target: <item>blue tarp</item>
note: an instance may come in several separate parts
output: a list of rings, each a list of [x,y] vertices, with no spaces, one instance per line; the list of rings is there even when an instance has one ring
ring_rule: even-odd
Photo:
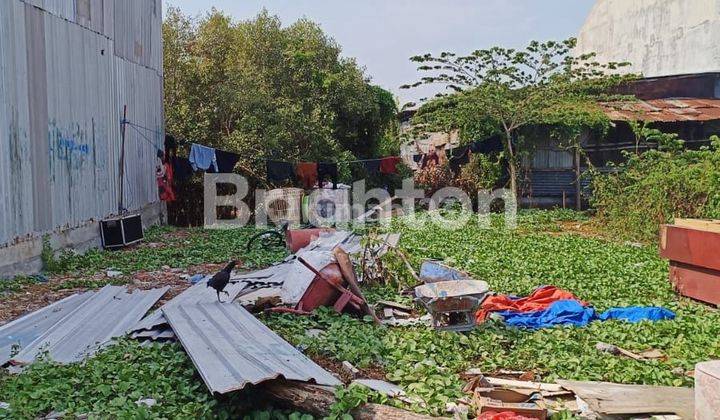
[[[506,324],[510,326],[534,329],[563,325],[585,326],[594,320],[624,320],[630,322],[638,322],[644,320],[655,321],[669,319],[674,319],[675,315],[672,311],[659,307],[638,307],[612,308],[599,315],[594,308],[584,306],[576,300],[559,300],[544,310],[528,312],[503,311],[497,313],[502,316]]]

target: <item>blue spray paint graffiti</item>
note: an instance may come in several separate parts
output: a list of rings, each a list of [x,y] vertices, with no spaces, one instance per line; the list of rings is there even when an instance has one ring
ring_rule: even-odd
[[[90,155],[92,147],[87,141],[87,136],[84,130],[81,129],[78,123],[68,130],[61,130],[53,121],[49,127],[48,138],[51,161],[56,160],[66,162],[65,166],[69,169],[76,170],[81,168],[87,160]]]

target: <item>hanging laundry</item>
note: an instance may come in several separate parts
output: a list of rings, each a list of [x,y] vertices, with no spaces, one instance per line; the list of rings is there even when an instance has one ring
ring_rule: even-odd
[[[477,140],[469,144],[469,148],[471,152],[476,153],[481,153],[483,148],[483,143],[481,140]]]
[[[270,183],[282,182],[294,179],[294,174],[293,165],[288,162],[268,160],[266,162],[267,178]]]
[[[218,170],[215,149],[205,146],[192,143],[189,159],[190,163],[195,171],[201,170],[208,171],[211,167],[216,173]]]
[[[176,140],[173,135],[166,134],[164,143],[165,151],[167,158],[170,159],[174,158],[177,154],[178,144]]]
[[[158,187],[158,194],[161,201],[175,201],[175,195],[172,187],[173,173],[173,169],[169,162],[165,162],[165,152],[158,150],[157,154],[156,175],[156,180]]]
[[[317,182],[318,176],[318,164],[315,162],[300,162],[296,164],[295,172],[298,180],[302,185],[305,189],[309,189],[314,188]]]
[[[381,166],[381,160],[379,159],[373,159],[369,160],[366,160],[362,162],[365,169],[368,174],[371,174],[380,172]]]
[[[384,174],[397,174],[397,165],[401,162],[401,158],[396,156],[386,157],[381,159],[380,168],[380,172]]]
[[[336,189],[338,182],[338,170],[337,163],[328,163],[322,162],[318,164],[318,182],[321,187],[326,177],[328,177],[332,180],[333,184],[333,188]]]
[[[188,158],[175,157],[172,161],[173,168],[174,178],[180,181],[183,181],[191,177],[194,172]]]
[[[218,172],[221,173],[230,173],[234,171],[235,166],[239,160],[240,156],[234,153],[224,151],[220,150],[215,150],[215,155],[217,164]]]

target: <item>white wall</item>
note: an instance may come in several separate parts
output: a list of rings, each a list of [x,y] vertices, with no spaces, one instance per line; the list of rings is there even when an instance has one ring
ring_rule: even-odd
[[[720,71],[720,0],[597,0],[578,36],[577,53],[597,52],[599,62],[628,61],[632,63],[632,67],[625,70],[640,73],[646,77],[650,77]]]

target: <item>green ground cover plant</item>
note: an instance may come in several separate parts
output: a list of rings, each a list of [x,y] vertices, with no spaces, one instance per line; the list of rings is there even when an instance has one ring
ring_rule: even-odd
[[[424,258],[438,258],[489,283],[493,291],[523,295],[546,283],[570,290],[602,311],[613,306],[642,305],[662,305],[676,312],[676,320],[651,323],[630,324],[614,321],[593,323],[584,328],[562,327],[533,331],[508,328],[494,321],[485,323],[469,334],[443,333],[424,327],[378,327],[369,320],[335,314],[331,309],[322,309],[307,318],[286,314],[262,315],[264,322],[311,357],[350,362],[360,368],[382,370],[387,379],[404,387],[410,396],[423,401],[403,407],[430,414],[442,414],[446,403],[462,396],[462,371],[473,366],[491,374],[499,369],[532,370],[540,380],[571,379],[659,385],[692,386],[693,378],[685,374],[699,361],[720,358],[720,314],[713,308],[675,296],[667,279],[668,264],[659,258],[655,246],[638,246],[559,232],[559,221],[586,221],[588,216],[570,211],[520,213],[518,231],[505,230],[495,217],[490,230],[473,223],[458,231],[441,230],[432,224],[414,231],[397,220],[390,230],[402,232],[401,247],[416,268]],[[0,417],[23,418],[34,417],[55,410],[92,414],[104,418],[226,418],[240,415],[241,399],[212,399],[179,344],[144,348],[131,341],[124,341],[83,364],[68,366],[38,363],[20,376],[0,376],[0,401],[9,402],[11,411],[0,410]],[[215,237],[234,245],[236,232],[215,233],[192,230],[187,234],[174,233],[183,238],[175,247],[187,262],[220,252],[230,253],[220,244],[207,245]],[[659,349],[668,356],[665,360],[637,361],[597,352],[595,345],[599,340],[632,350]],[[338,390],[339,401],[333,414],[336,419],[366,400],[394,404],[363,388]],[[301,414],[254,406],[257,411],[242,414],[251,419],[308,419]],[[391,299],[408,303],[408,297],[399,295],[396,283],[365,289],[370,300]],[[411,283],[411,277],[403,264],[389,256],[387,261],[400,282]],[[115,265],[132,259],[134,253],[145,252],[138,249],[112,253]],[[134,403],[141,398],[155,398],[159,404],[147,409]],[[279,260],[272,253],[284,254],[281,249],[254,257],[259,261]],[[150,258],[141,260],[153,267],[164,262]],[[321,329],[321,335],[307,334],[308,329]],[[208,257],[221,260],[227,254]]]

